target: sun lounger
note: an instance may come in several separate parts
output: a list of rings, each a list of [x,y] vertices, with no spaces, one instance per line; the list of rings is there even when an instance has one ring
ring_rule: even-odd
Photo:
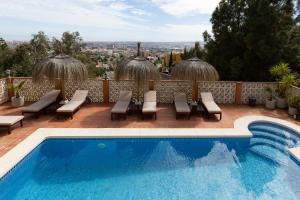
[[[88,93],[88,90],[76,90],[72,98],[69,102],[57,109],[57,114],[66,115],[64,114],[70,115],[71,119],[73,119],[73,116],[75,112],[79,110],[82,105],[86,101]]]
[[[222,110],[220,108],[215,102],[211,93],[209,92],[203,92],[202,91],[201,96],[202,103],[204,107],[208,114],[219,114],[220,116],[220,121],[222,118]]]
[[[189,119],[191,111],[191,110],[187,102],[187,98],[185,93],[178,93],[174,94],[174,102],[176,113],[176,119],[178,119],[178,116],[181,115],[187,115],[188,119]]]
[[[58,97],[60,93],[60,90],[52,90],[44,95],[40,100],[34,103],[29,106],[25,107],[22,111],[22,115],[24,115],[26,113],[33,113],[37,114],[37,116],[46,108],[56,102]]]
[[[20,125],[23,126],[23,122],[24,116],[0,116],[0,127],[4,127],[7,128],[9,135],[11,132],[11,127],[17,123],[20,122]]]
[[[129,106],[131,101],[132,95],[132,91],[120,91],[119,99],[118,100],[114,106],[111,111],[111,120],[114,120],[115,116],[119,116],[118,115],[124,116],[124,119],[126,119],[127,113],[129,109]]]
[[[156,121],[157,117],[157,108],[156,95],[156,91],[149,91],[144,94],[144,101],[142,111],[143,117],[144,119],[144,115],[149,114],[153,114]]]

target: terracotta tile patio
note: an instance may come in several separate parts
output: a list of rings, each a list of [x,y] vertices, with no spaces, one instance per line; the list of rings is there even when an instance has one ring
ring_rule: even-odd
[[[0,157],[33,132],[39,128],[233,128],[233,123],[237,118],[248,115],[261,115],[284,119],[300,125],[300,123],[290,118],[285,110],[280,110],[270,111],[260,107],[251,108],[243,105],[221,105],[223,112],[223,118],[219,122],[215,116],[210,117],[199,115],[192,116],[190,120],[183,119],[177,120],[175,118],[175,114],[172,105],[160,104],[158,107],[158,117],[157,121],[150,119],[141,120],[140,116],[136,114],[130,114],[126,120],[122,120],[110,121],[110,112],[112,105],[96,104],[89,104],[81,108],[74,116],[74,120],[66,119],[57,119],[56,116],[50,113],[41,115],[38,119],[29,115],[26,115],[23,128],[16,125],[9,136],[5,129],[0,129]],[[11,108],[9,103],[0,105],[0,115],[20,115],[20,108]]]

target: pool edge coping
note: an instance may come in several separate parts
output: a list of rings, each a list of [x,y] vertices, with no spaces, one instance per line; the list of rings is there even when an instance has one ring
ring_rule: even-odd
[[[254,122],[266,122],[275,123],[287,127],[296,131],[300,136],[300,126],[287,121],[275,118],[260,116],[245,116],[237,119],[234,123],[234,128],[41,128],[37,130],[30,135],[1,157],[0,158],[0,179],[4,176],[11,170],[33,150],[46,139],[55,138],[248,138],[252,137],[252,134],[247,127]],[[289,153],[298,161],[300,162],[300,147],[289,149]]]

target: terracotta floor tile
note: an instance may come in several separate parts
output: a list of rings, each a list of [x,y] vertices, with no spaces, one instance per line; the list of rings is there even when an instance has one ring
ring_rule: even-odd
[[[167,105],[161,104],[158,105],[158,112],[156,121],[150,117],[142,120],[140,115],[133,114],[129,114],[126,120],[120,120],[110,121],[110,111],[113,105],[113,104],[108,105],[102,104],[90,104],[83,107],[74,115],[74,119],[64,118],[57,119],[56,115],[50,114],[45,114],[36,119],[33,115],[26,115],[23,128],[16,124],[10,136],[5,129],[0,129],[0,156],[4,155],[4,154],[39,128],[233,128],[233,123],[237,118],[248,115],[262,115],[284,119],[300,125],[300,122],[295,121],[289,117],[286,110],[281,110],[269,111],[260,106],[253,108],[243,105],[221,105],[223,112],[223,117],[221,121],[217,120],[217,118],[213,116],[209,117],[200,115],[195,115],[191,116],[190,120],[182,119],[176,120],[173,106],[171,104]],[[0,105],[0,115],[21,115],[21,108],[11,108],[9,103]]]

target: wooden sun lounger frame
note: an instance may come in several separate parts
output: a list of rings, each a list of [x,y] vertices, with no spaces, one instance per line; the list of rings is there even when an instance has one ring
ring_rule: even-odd
[[[179,119],[179,116],[185,115],[187,118],[188,119],[190,119],[191,111],[191,110],[188,112],[177,112],[176,109],[176,103],[175,105],[176,100],[175,96],[177,95],[181,95],[179,94],[183,95],[184,94],[185,96],[185,100],[187,101],[183,101],[189,106],[189,105],[186,98],[186,94],[183,93],[179,93],[177,94],[178,93],[174,94],[174,99],[173,104],[175,109],[176,115],[176,119]]]
[[[112,108],[111,113],[111,119],[113,122],[116,118],[116,117],[120,116],[124,119],[122,120],[126,120],[127,119],[127,115],[129,110],[129,108],[131,101],[132,95],[132,91],[120,91],[120,95],[118,100],[114,106],[117,106],[115,105],[119,102],[124,102],[128,103],[127,109],[126,112],[122,113],[117,112],[116,114],[116,112],[112,112],[112,111],[114,107]],[[130,100],[128,99],[123,100],[121,99],[122,97],[122,93],[126,94],[125,93],[131,94],[130,95]]]
[[[57,116],[57,120],[58,118],[59,120],[60,116],[64,115],[68,115],[72,120],[74,115],[78,110],[80,110],[81,107],[86,101],[87,103],[88,97],[87,95],[85,98],[85,101],[79,106],[71,112],[67,111],[63,112],[56,112]],[[75,94],[77,90],[76,90],[74,94]]]
[[[25,119],[22,119],[10,125],[0,125],[0,127],[6,128],[9,135],[10,133],[11,135],[11,132],[12,128],[15,124],[20,123],[20,126],[23,127],[23,120]]]

